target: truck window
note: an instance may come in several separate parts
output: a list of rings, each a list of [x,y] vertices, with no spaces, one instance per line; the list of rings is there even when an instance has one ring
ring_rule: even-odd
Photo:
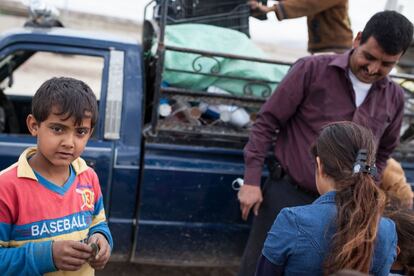
[[[25,62],[12,73],[13,83],[11,87],[7,87],[4,91],[6,95],[16,95],[33,96],[38,87],[45,81],[53,77],[57,77],[61,76],[77,78],[82,80],[90,86],[99,100],[100,96],[102,74],[104,63],[103,58],[99,57],[46,52],[36,52]],[[8,77],[1,83],[1,87],[6,87],[9,81]]]
[[[23,50],[19,50],[0,60],[0,65],[2,74],[6,71],[6,76],[2,76],[3,81],[0,84],[0,107],[3,106],[3,117],[7,117],[2,121],[2,113],[0,109],[0,133],[11,133],[28,134],[25,121],[27,116],[30,112],[30,106],[33,95],[43,82],[53,77],[58,77],[62,76],[80,79],[89,85],[95,93],[99,102],[101,92],[102,74],[104,66],[104,58],[100,57],[48,52],[35,52]]]

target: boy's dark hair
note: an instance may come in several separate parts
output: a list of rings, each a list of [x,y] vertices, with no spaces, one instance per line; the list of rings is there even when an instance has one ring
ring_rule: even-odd
[[[405,53],[413,38],[413,25],[406,17],[399,13],[394,11],[383,11],[375,14],[367,23],[363,31],[362,30],[361,44],[365,43],[372,35],[385,52],[390,55],[396,55],[400,53]]]
[[[98,113],[97,100],[95,95],[89,86],[82,81],[73,78],[65,77],[55,77],[44,82],[36,92],[32,100],[32,114],[38,123],[40,123],[46,120],[52,111],[52,107],[56,107],[59,111],[56,115],[67,115],[67,119],[73,116],[75,119],[75,124],[80,125],[83,119],[89,117],[91,118],[91,127],[93,128],[97,120]],[[84,114],[90,111],[90,115]]]

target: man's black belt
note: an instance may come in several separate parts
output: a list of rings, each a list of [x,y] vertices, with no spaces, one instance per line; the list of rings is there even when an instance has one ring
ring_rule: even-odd
[[[298,190],[306,194],[316,198],[320,196],[319,193],[312,190],[310,190],[301,186],[294,181],[289,175],[285,173],[283,179],[285,180],[293,186]]]
[[[314,197],[319,197],[319,193],[308,189],[301,186],[294,181],[292,177],[285,172],[280,164],[276,158],[272,157],[271,157],[267,159],[267,163],[269,170],[270,175],[268,176],[273,180],[279,180],[283,179],[285,180],[292,185],[298,190],[304,193]]]

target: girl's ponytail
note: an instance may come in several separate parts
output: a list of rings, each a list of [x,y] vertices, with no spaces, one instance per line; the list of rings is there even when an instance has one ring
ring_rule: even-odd
[[[359,173],[340,184],[345,188],[337,191],[336,196],[337,213],[336,226],[336,232],[332,239],[330,254],[327,257],[325,263],[325,273],[328,275],[342,269],[353,269],[365,273],[369,273],[370,265],[372,260],[379,221],[383,212],[385,204],[385,194],[375,184],[371,176],[365,173]]]
[[[319,157],[323,173],[332,179],[335,184],[337,213],[335,224],[335,233],[332,238],[330,250],[325,258],[324,273],[328,275],[343,269],[352,269],[365,273],[369,272],[374,250],[375,241],[377,236],[378,227],[385,204],[385,195],[375,184],[373,176],[376,172],[375,162],[376,148],[374,137],[369,130],[351,122],[340,122],[328,125],[322,131],[314,145],[313,150],[314,155]]]

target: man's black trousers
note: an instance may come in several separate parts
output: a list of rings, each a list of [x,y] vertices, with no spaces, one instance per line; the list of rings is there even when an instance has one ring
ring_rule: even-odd
[[[263,201],[260,207],[258,216],[254,216],[252,227],[242,259],[238,276],[254,276],[258,259],[260,257],[264,242],[269,231],[277,215],[283,208],[288,207],[310,204],[317,198],[317,193],[309,193],[293,184],[286,177],[281,179],[275,180],[268,178],[263,187]]]

